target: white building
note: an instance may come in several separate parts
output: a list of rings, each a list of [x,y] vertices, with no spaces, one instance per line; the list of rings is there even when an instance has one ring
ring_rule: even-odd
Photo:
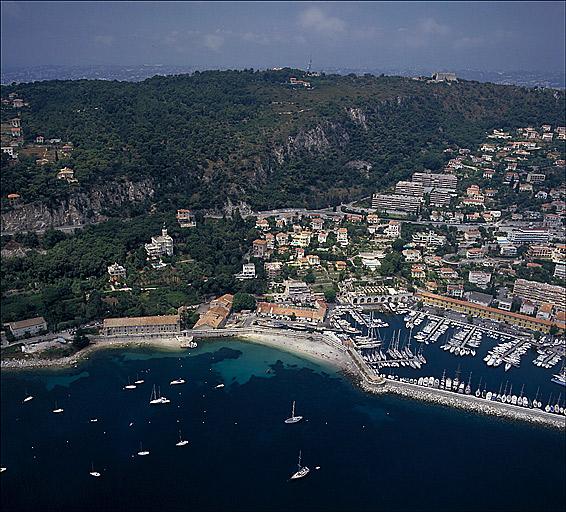
[[[508,238],[511,243],[520,245],[525,243],[527,244],[546,245],[549,240],[549,230],[546,228],[520,228],[520,229],[512,231],[508,234]]]
[[[114,264],[107,267],[108,274],[110,275],[110,281],[113,282],[126,278],[126,269],[115,262]]]
[[[397,238],[401,236],[401,225],[399,222],[395,221],[390,221],[386,229],[385,230],[385,235]]]
[[[489,283],[491,279],[491,274],[481,271],[470,271],[468,277],[468,281],[473,284],[481,288],[486,288]]]
[[[247,264],[243,264],[242,272],[236,275],[236,278],[240,280],[253,279],[257,276],[256,275],[255,264],[251,263],[245,263]]]
[[[145,248],[147,253],[150,258],[155,258],[160,257],[166,255],[171,256],[173,253],[173,239],[167,234],[167,230],[164,225],[161,235],[152,237],[152,242],[145,244]]]
[[[337,239],[338,243],[342,246],[347,246],[349,242],[348,239],[348,232],[346,228],[339,228],[337,231]]]

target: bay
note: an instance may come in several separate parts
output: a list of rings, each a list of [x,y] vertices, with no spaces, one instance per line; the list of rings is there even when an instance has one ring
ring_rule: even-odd
[[[394,396],[366,394],[334,367],[272,348],[238,340],[217,339],[201,342],[198,349],[177,351],[148,348],[98,350],[76,368],[1,372],[1,465],[8,468],[1,476],[1,510],[75,511],[88,510],[160,511],[201,510],[564,510],[565,499],[565,432],[516,421],[497,418]],[[305,479],[288,482],[297,464],[299,449],[310,472]],[[148,405],[153,384],[172,402],[158,406]],[[293,425],[284,424],[294,400],[302,421]],[[146,381],[133,390],[123,390],[123,386],[139,377]],[[190,444],[178,448],[179,429]],[[186,384],[170,387],[170,380],[185,378]],[[100,478],[90,477],[91,465],[102,474]],[[140,441],[150,456],[139,457]],[[26,391],[35,398],[22,404]],[[55,404],[65,412],[53,415]]]

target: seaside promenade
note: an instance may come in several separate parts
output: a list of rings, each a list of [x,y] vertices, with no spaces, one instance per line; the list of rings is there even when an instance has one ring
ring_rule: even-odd
[[[566,430],[566,418],[563,414],[549,413],[541,409],[522,407],[444,390],[386,378],[368,367],[358,353],[351,347],[341,344],[337,339],[320,332],[299,332],[254,326],[252,327],[203,330],[186,332],[196,341],[202,342],[208,338],[237,338],[250,342],[263,344],[318,360],[322,360],[339,368],[355,379],[364,391],[376,394],[393,393],[410,398],[495,416],[534,423],[560,429]],[[77,365],[81,359],[88,359],[89,352],[106,347],[132,347],[151,346],[175,350],[186,348],[187,336],[161,337],[134,336],[93,336],[89,347],[70,357],[51,360],[31,356],[25,359],[10,359],[2,360],[2,369],[17,369],[51,367]]]

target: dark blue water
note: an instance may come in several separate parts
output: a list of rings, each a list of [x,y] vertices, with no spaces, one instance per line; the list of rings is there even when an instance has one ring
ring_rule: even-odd
[[[261,345],[231,340],[214,340],[190,352],[168,352],[149,349],[111,349],[98,351],[77,368],[54,371],[2,372],[1,403],[1,465],[9,469],[0,475],[2,510],[74,511],[89,510],[137,511],[160,510],[564,510],[565,499],[565,433],[516,421],[498,419],[392,396],[378,396],[365,394],[348,379],[329,367]],[[301,449],[303,463],[312,469],[303,480],[289,482]],[[148,405],[153,383],[172,403],[159,406]],[[304,421],[293,425],[283,424],[290,413],[293,399]],[[138,375],[146,382],[130,392],[121,388]],[[177,447],[179,429],[190,445]],[[141,443],[151,454],[145,458],[136,455]],[[179,377],[186,379],[185,385],[169,386],[169,382]],[[102,477],[90,477],[91,461]],[[52,414],[56,401],[65,413]],[[22,404],[26,391],[35,399]],[[214,388],[221,381],[226,387]]]

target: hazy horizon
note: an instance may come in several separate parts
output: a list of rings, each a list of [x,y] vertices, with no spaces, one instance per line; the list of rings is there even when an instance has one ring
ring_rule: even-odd
[[[565,2],[197,2],[68,2],[2,1],[1,6],[2,47],[1,64],[5,69],[43,66],[144,65],[192,66],[213,69],[228,69],[287,67],[305,69],[311,57],[313,70],[328,68],[369,69],[461,69],[513,71],[521,70],[563,73],[565,69]]]

